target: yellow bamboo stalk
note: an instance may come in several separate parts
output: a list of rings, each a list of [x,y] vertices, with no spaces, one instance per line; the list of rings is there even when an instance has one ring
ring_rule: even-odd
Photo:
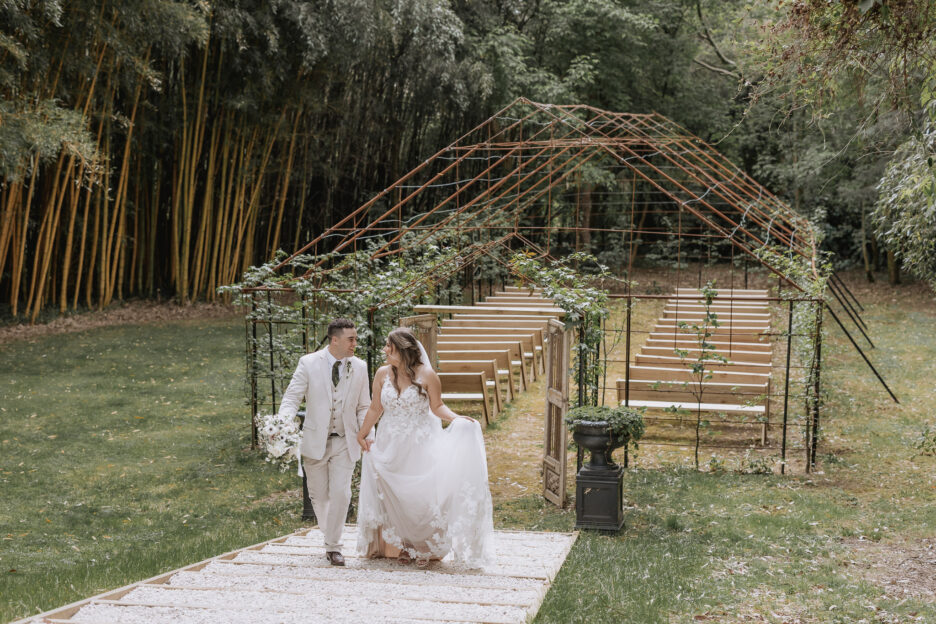
[[[275,219],[275,231],[273,237],[272,245],[268,244],[266,251],[268,258],[274,254],[279,247],[279,242],[286,201],[288,194],[289,184],[291,176],[296,142],[301,115],[301,109],[295,112],[293,125],[285,168],[284,180],[280,192],[278,210]]]
[[[86,307],[92,308],[93,280],[94,272],[96,264],[101,222],[101,217],[103,194],[89,189],[89,201],[93,201],[94,205],[94,220],[92,230],[92,245],[88,265],[85,291]]]
[[[215,175],[217,167],[217,155],[221,124],[219,119],[212,127],[209,143],[207,170],[205,175],[200,227],[196,247],[194,274],[194,296],[206,291],[207,299],[213,300],[214,285],[209,284],[207,267],[211,244],[210,237],[213,230],[211,225],[214,208]]]
[[[160,198],[160,184],[152,184],[153,195],[150,204],[151,208],[149,213],[150,217],[148,232],[147,253],[147,275],[146,292],[151,295],[155,290],[156,249]],[[156,164],[155,180],[159,180],[162,168],[159,163]]]
[[[109,167],[104,170],[103,176],[102,189],[98,191],[102,208],[101,229],[101,245],[95,272],[97,276],[97,308],[102,311],[104,304],[104,298],[107,286],[107,263],[110,253],[110,245],[112,237],[110,232],[111,214],[111,206],[106,189],[111,188],[111,171]],[[105,132],[104,149],[105,162],[110,162],[110,155],[109,124]]]
[[[210,281],[215,284],[219,284],[221,277],[220,267],[225,249],[227,229],[225,225],[229,222],[232,205],[232,176],[229,172],[231,164],[231,133],[232,113],[226,113],[222,119],[222,137],[220,163],[220,181],[219,186],[221,193],[217,203],[219,210],[216,222],[215,242],[210,263]]]
[[[42,303],[45,283],[48,272],[48,268],[54,246],[53,244],[64,194],[58,193],[61,186],[62,171],[65,161],[65,152],[59,154],[52,180],[52,190],[47,201],[42,202],[45,209],[37,237],[35,249],[33,255],[33,266],[30,278],[30,285],[25,312],[30,318],[30,323],[34,323]]]
[[[7,258],[11,255],[12,241],[15,239],[13,235],[15,227],[15,207],[18,202],[22,192],[22,183],[18,181],[9,183],[4,191],[6,195],[4,200],[0,201],[0,205],[4,206],[0,223],[0,275],[2,275],[7,262]]]
[[[129,177],[129,169],[133,134],[143,83],[142,79],[137,82],[127,131],[117,189],[114,201],[115,205],[115,214],[114,221],[119,222],[116,240],[112,241],[115,248],[113,260],[110,264],[106,291],[104,299],[104,305],[108,305],[112,300],[117,278],[118,260],[122,253],[124,235],[126,224],[126,200]],[[150,51],[145,54],[144,65],[148,64]]]
[[[67,309],[68,300],[67,297],[67,289],[69,281],[70,270],[75,223],[78,210],[77,209],[81,194],[80,187],[76,188],[72,185],[69,189],[69,222],[67,231],[64,251],[60,294],[59,295],[59,313],[64,314]],[[84,174],[85,164],[81,163],[77,177],[80,181]]]
[[[181,139],[177,146],[178,159],[173,169],[173,192],[171,218],[171,253],[173,266],[172,275],[172,284],[178,293],[184,293],[187,289],[185,270],[185,262],[183,258],[183,246],[180,237],[180,213],[183,195],[181,186],[184,182],[184,173],[188,165],[186,160],[188,155],[188,124],[187,95],[185,85],[185,62],[180,61],[180,84],[183,121],[181,129]]]
[[[226,283],[233,282],[232,277],[236,272],[238,249],[242,240],[236,235],[241,229],[241,223],[245,217],[247,186],[245,169],[250,161],[256,140],[257,128],[254,129],[249,140],[244,139],[244,122],[241,118],[239,133],[241,137],[241,145],[236,152],[236,164],[232,172],[234,186],[234,194],[231,217],[224,262],[221,266],[223,278]]]
[[[76,278],[73,298],[72,301],[72,309],[77,309],[77,304],[81,287],[81,283],[83,275],[84,254],[86,243],[89,218],[90,206],[92,199],[92,194],[90,185],[84,191],[85,200],[84,203],[84,210],[82,224],[81,240],[78,255],[78,264],[76,270]]]
[[[18,300],[23,267],[25,266],[25,250],[30,210],[35,187],[35,183],[38,176],[38,156],[34,155],[32,159],[30,182],[25,203],[23,205],[23,216],[19,233],[19,247],[14,257],[15,261],[12,268],[11,303],[11,310],[14,317],[18,315]]]
[[[200,160],[203,149],[207,117],[205,94],[205,88],[207,76],[207,67],[210,48],[209,43],[204,50],[199,81],[199,88],[195,121],[193,152],[189,174],[188,200],[190,208],[188,223],[186,229],[186,237],[191,237],[192,219],[195,209],[195,198],[197,187],[198,164]],[[191,279],[189,283],[191,288],[191,299],[197,298],[198,286],[198,279]],[[194,253],[190,257],[189,262],[198,262],[198,254]],[[196,267],[190,266],[187,271],[189,275],[194,275]]]
[[[137,158],[135,165],[134,203],[134,217],[132,254],[129,264],[131,268],[128,290],[129,295],[142,291],[143,277],[142,255],[141,250],[143,245],[144,233],[143,216],[145,212],[141,199],[141,191],[143,184],[141,179],[142,169],[142,159]]]
[[[229,269],[228,281],[234,281],[237,275],[247,269],[250,265],[254,255],[253,251],[259,210],[259,199],[263,184],[263,180],[276,140],[277,133],[285,114],[285,109],[276,126],[270,134],[258,169],[253,178],[254,182],[248,203],[238,223],[237,239],[239,243],[236,248],[238,253],[234,257]]]
[[[291,249],[299,249],[302,229],[302,221],[308,188],[308,175],[303,175],[301,184],[299,210],[295,222],[296,226],[293,243]],[[305,150],[304,155],[304,163],[303,172],[308,171],[308,158],[309,150]]]

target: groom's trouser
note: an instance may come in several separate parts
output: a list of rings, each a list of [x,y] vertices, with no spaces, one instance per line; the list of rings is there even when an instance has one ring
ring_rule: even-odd
[[[341,537],[351,499],[351,481],[354,467],[354,463],[348,455],[346,437],[330,436],[327,441],[324,456],[317,461],[303,456],[303,465],[306,477],[307,487],[319,527],[324,536],[326,552],[341,551]]]

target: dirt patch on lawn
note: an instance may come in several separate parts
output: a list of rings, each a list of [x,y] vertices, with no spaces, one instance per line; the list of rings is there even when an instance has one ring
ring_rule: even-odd
[[[912,598],[929,602],[936,602],[936,536],[912,541],[882,542],[855,539],[846,541],[845,545],[849,548],[852,554],[852,564],[864,579],[882,588],[887,596],[894,599]]]
[[[177,320],[192,320],[235,317],[241,314],[238,307],[217,303],[198,303],[182,306],[173,303],[138,300],[116,305],[101,311],[94,311],[64,316],[47,323],[31,325],[23,324],[0,327],[0,344],[21,340],[27,340],[49,335],[77,332],[100,327],[129,324],[141,324]]]

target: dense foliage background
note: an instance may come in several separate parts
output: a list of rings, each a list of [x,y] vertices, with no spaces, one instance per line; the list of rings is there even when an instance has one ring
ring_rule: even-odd
[[[585,103],[616,111],[661,112],[710,142],[822,228],[838,263],[863,263],[869,276],[889,258],[890,278],[896,281],[898,259],[924,278],[933,279],[936,220],[932,122],[936,9],[926,0],[802,0],[791,2],[720,0],[350,0],[316,2],[229,0],[5,0],[0,8],[0,299],[10,314],[35,319],[41,310],[105,306],[115,298],[172,296],[181,301],[215,297],[217,286],[232,282],[250,265],[267,261],[278,248],[295,249],[433,153],[519,96],[548,103]],[[615,214],[582,215],[592,227],[614,222]]]

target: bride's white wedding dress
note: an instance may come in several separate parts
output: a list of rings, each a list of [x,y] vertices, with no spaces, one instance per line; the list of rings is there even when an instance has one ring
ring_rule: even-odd
[[[411,557],[440,559],[451,553],[454,560],[475,567],[481,567],[491,561],[493,531],[492,508],[483,438],[480,424],[460,417],[443,430],[440,419],[431,412],[427,395],[421,395],[414,385],[407,386],[399,395],[387,375],[380,394],[383,411],[370,451],[363,456],[358,515],[358,551],[369,556],[395,556],[404,549]]]

